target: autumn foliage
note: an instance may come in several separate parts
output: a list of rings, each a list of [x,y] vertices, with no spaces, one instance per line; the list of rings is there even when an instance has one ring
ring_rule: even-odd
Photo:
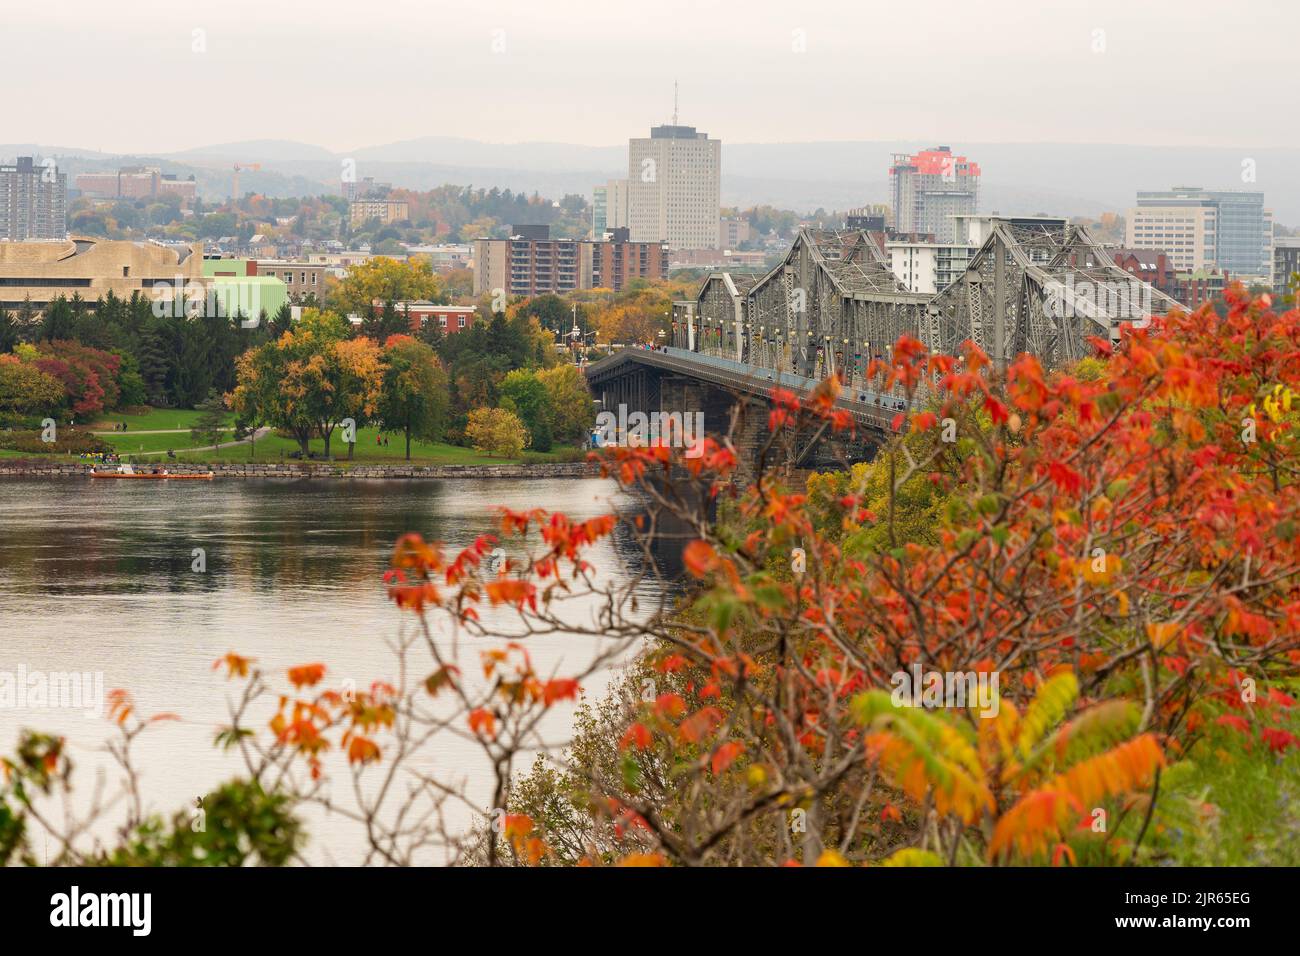
[[[353,776],[391,775],[419,743],[446,732],[480,750],[494,770],[495,789],[456,861],[527,865],[802,864],[967,865],[1120,863],[1145,859],[1163,824],[1162,780],[1212,732],[1276,754],[1295,749],[1286,684],[1300,673],[1300,544],[1296,390],[1300,388],[1300,315],[1233,291],[1221,315],[1209,307],[1124,329],[1118,344],[1096,339],[1097,357],[1052,373],[1026,355],[1001,371],[972,343],[959,356],[933,355],[906,337],[869,370],[874,386],[908,402],[870,464],[802,483],[778,468],[765,468],[748,488],[735,481],[739,458],[728,438],[709,438],[698,458],[662,446],[615,448],[601,454],[604,471],[637,495],[632,513],[577,520],[539,508],[501,513],[499,530],[455,551],[411,534],[398,541],[384,584],[404,620],[401,678],[341,693],[322,664],[300,665],[279,679],[232,652],[216,664],[244,689],[221,740],[244,749],[259,780],[271,774],[315,800],[327,753],[343,754]],[[573,704],[597,675],[632,652],[623,694],[609,697],[565,751],[558,771],[540,761],[525,779],[521,760],[538,749],[547,712]],[[403,826],[421,799],[432,817],[460,794],[415,773],[396,824],[373,802],[356,811],[377,861],[406,863],[432,836]],[[804,399],[778,390],[762,414],[773,438],[807,420],[840,434],[853,428],[830,381]],[[918,706],[893,694],[901,672],[996,676],[993,700]],[[534,665],[529,639],[558,633],[606,646],[575,673],[548,673]],[[646,563],[626,582],[603,580],[591,554],[618,535],[642,545]],[[663,574],[650,558],[669,528],[683,574]],[[278,705],[268,724],[251,723],[252,702],[270,696]],[[581,621],[564,608],[582,595],[599,610]],[[924,498],[926,527],[906,523],[905,510]]]

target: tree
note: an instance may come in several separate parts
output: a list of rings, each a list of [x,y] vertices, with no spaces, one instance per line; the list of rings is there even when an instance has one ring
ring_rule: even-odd
[[[72,305],[62,296],[57,296],[46,308],[43,321],[40,328],[39,338],[46,341],[55,340],[73,340],[75,336],[76,317]]]
[[[439,301],[442,295],[440,282],[427,259],[417,258],[403,262],[380,255],[351,267],[331,295],[331,305],[345,314],[371,315],[377,303],[420,300]]]
[[[243,418],[283,428],[294,436],[304,457],[308,456],[310,439],[318,435],[324,439],[326,457],[330,454],[332,433],[344,418],[371,415],[375,409],[382,379],[377,348],[369,339],[346,340],[341,320],[335,315],[307,310],[297,328],[274,341],[250,350],[236,360],[236,383],[229,404]]]
[[[63,384],[58,378],[43,371],[34,362],[24,361],[14,354],[0,355],[0,415],[7,413],[27,414],[32,413],[53,412],[63,404],[66,396]]]
[[[21,340],[20,329],[13,314],[7,310],[0,308],[0,354],[12,352],[14,348]]]
[[[357,427],[371,420],[378,414],[383,382],[382,354],[375,342],[367,338],[337,341],[332,347],[337,371],[336,395],[338,399],[337,407],[322,419],[321,428],[325,438],[325,455],[329,456],[331,426],[326,427],[331,415],[337,420],[350,417]],[[356,442],[348,442],[348,459],[353,460]]]
[[[224,398],[213,390],[197,408],[201,413],[192,426],[190,434],[193,441],[203,445],[211,444],[215,449],[224,433],[227,411]]]
[[[447,374],[433,349],[429,345],[406,336],[394,336],[386,343],[383,354],[383,380],[378,416],[386,430],[400,430],[405,438],[405,459],[410,461],[412,438],[434,442],[441,437],[450,406]]]
[[[545,387],[550,397],[550,406],[554,412],[553,424],[555,437],[564,443],[575,444],[583,442],[594,426],[595,414],[593,400],[584,375],[575,365],[563,363],[550,368],[541,370],[536,373],[537,378]]]
[[[518,458],[529,443],[529,435],[520,418],[513,412],[499,408],[478,408],[470,412],[466,429],[466,437],[474,449],[489,455],[508,458]]]
[[[390,336],[410,333],[410,318],[398,311],[394,300],[387,299],[377,315],[373,307],[365,312],[361,328],[362,334],[379,342],[385,342]]]
[[[64,386],[68,406],[75,415],[94,415],[117,406],[120,396],[117,380],[120,363],[118,356],[68,340],[41,341],[32,361],[35,366],[61,382]]]
[[[517,414],[531,437],[529,446],[537,451],[546,452],[551,449],[555,409],[552,403],[550,392],[534,371],[523,369],[518,369],[506,374],[498,388],[501,407]]]
[[[393,678],[344,695],[323,662],[272,670],[232,650],[216,663],[235,686],[216,742],[244,761],[257,826],[200,849],[240,863],[290,823],[258,794],[287,806],[326,806],[340,778],[353,788],[364,856],[402,866],[444,847],[450,862],[495,865],[1146,865],[1171,862],[1224,827],[1223,794],[1190,783],[1198,767],[1248,759],[1250,776],[1294,774],[1299,741],[1292,690],[1300,673],[1300,370],[1300,309],[1280,314],[1236,288],[1223,310],[1152,317],[1150,326],[1091,340],[1101,365],[1049,370],[1023,355],[1001,370],[972,342],[948,356],[904,335],[866,374],[874,390],[895,390],[911,403],[879,438],[888,484],[861,470],[845,486],[803,481],[778,452],[807,428],[842,440],[856,427],[833,378],[800,396],[775,387],[761,412],[755,480],[739,481],[736,434],[709,436],[694,459],[674,447],[611,447],[601,465],[622,490],[607,513],[576,517],[534,503],[500,510],[499,533],[512,539],[509,559],[495,560],[496,538],[485,533],[452,551],[412,533],[397,540],[384,581],[412,639],[393,643]],[[155,845],[131,827],[90,826],[35,807],[66,807],[71,767],[60,736],[24,734],[0,781],[0,860],[31,861],[24,825],[53,819],[56,863],[99,862],[91,831],[132,833],[131,844]],[[410,822],[435,819],[464,771],[432,759],[450,736],[490,767],[490,792],[467,838]],[[536,640],[590,641],[590,662],[561,672],[533,664]],[[593,707],[577,700],[629,654],[629,675]],[[109,717],[129,734],[156,722],[130,718],[129,698],[111,694]],[[548,716],[576,704],[576,732],[542,737]],[[633,554],[635,574],[603,575],[599,554]],[[941,491],[942,504],[898,491],[919,474]],[[1275,813],[1291,854],[1294,827],[1284,798]],[[125,754],[128,807],[141,805]],[[926,535],[910,519],[912,510],[934,515]],[[410,772],[420,786],[387,786]],[[329,755],[348,761],[336,778]]]

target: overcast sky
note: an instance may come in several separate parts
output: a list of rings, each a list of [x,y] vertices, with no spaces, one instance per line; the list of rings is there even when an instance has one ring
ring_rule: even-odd
[[[524,0],[202,0],[0,0],[6,91],[0,113],[0,140],[140,153],[172,151],[246,139],[295,139],[340,152],[434,134],[499,142],[548,141],[612,146],[671,116],[674,78],[681,86],[680,119],[730,143],[871,140],[1134,143],[1155,145],[1300,146],[1295,100],[1300,39],[1300,3],[1293,0],[1075,0],[804,0]]]

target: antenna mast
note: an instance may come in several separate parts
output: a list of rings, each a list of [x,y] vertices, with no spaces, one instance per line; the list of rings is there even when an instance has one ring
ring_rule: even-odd
[[[675,127],[678,123],[678,83],[675,79],[674,84],[674,109],[672,125]]]

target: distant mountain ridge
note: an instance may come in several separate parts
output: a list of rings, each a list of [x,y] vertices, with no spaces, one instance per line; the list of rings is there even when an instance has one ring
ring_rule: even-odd
[[[594,146],[559,143],[490,143],[454,137],[431,136],[339,152],[293,141],[261,140],[210,145],[173,153],[128,156],[80,148],[26,144],[0,145],[0,161],[11,161],[17,155],[56,156],[74,173],[149,162],[180,176],[194,175],[205,197],[226,198],[232,165],[261,163],[262,169],[241,172],[241,190],[254,190],[278,197],[338,191],[344,161],[353,160],[359,176],[411,189],[427,189],[449,183],[535,192],[558,199],[567,192],[590,196],[591,188],[609,178],[626,175],[626,145]],[[1277,222],[1300,226],[1300,149],[1225,147],[1181,148],[1115,144],[953,143],[945,144],[982,164],[980,211],[1090,215],[1132,206],[1136,191],[1180,185],[1262,190]],[[839,209],[888,200],[888,167],[891,154],[938,144],[895,141],[784,143],[723,143],[723,205],[769,204],[808,213],[818,208]]]

